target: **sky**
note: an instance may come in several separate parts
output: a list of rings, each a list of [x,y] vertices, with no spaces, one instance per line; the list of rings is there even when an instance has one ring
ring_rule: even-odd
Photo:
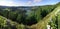
[[[55,4],[59,2],[60,2],[60,0],[0,0],[0,5],[5,6],[35,6],[46,5],[50,5]]]

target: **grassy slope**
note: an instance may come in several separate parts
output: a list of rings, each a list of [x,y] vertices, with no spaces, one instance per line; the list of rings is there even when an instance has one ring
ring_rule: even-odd
[[[43,27],[45,27],[52,17],[54,17],[57,13],[58,12],[60,11],[60,6],[59,6],[54,10],[52,11],[54,12],[52,12],[45,17],[42,19],[44,20],[42,20],[36,24],[29,27],[27,25],[28,28],[35,29],[46,29]],[[0,24],[2,27],[6,27],[8,25],[6,25],[8,20],[9,20],[9,24],[12,26],[14,26],[18,29],[25,29],[25,26],[21,24],[18,24],[18,23],[5,18],[5,17],[0,16]]]
[[[54,10],[52,11],[54,12],[52,12],[45,17],[42,19],[44,20],[42,20],[36,24],[31,26],[32,29],[46,29],[43,27],[45,27],[52,17],[56,16],[56,15],[60,10],[60,6],[59,6]]]
[[[59,16],[58,23],[58,29],[60,29],[60,18]]]
[[[58,29],[60,29],[60,11],[58,14]]]
[[[0,29],[3,29],[3,28],[5,29],[4,27],[7,27],[8,28],[10,23],[10,26],[12,27],[12,26],[15,26],[17,29],[24,29],[24,25],[21,24],[18,24],[17,22],[13,22],[13,21],[7,19],[5,17],[0,16],[0,24],[1,26],[0,27],[1,27]],[[9,24],[7,22],[9,22]],[[7,24],[8,24],[8,25]],[[3,28],[2,27],[3,27]],[[10,28],[11,29],[11,28]]]

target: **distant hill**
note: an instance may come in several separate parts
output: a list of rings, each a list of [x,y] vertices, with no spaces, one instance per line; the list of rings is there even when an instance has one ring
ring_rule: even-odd
[[[0,6],[0,29],[5,29],[6,28],[6,29],[31,29],[32,28],[32,29],[37,29],[37,28],[40,29],[40,27],[42,28],[47,25],[46,25],[49,21],[48,21],[50,19],[50,16],[52,18],[55,14],[56,11],[57,11],[57,8],[59,11],[60,7],[57,7],[57,6],[60,6],[60,2],[54,5],[44,5],[44,6]],[[38,23],[38,26],[34,25]],[[44,23],[44,21],[46,22]],[[39,25],[41,25],[41,26],[39,26]],[[47,18],[49,18],[47,19]],[[56,27],[54,26],[54,27]],[[30,28],[30,27],[32,27]],[[59,8],[59,9],[58,9]],[[52,14],[52,15],[51,15]],[[42,22],[42,23],[41,22]],[[41,23],[41,24],[40,24]],[[45,23],[46,23],[46,24]]]
[[[9,8],[13,10],[22,9],[26,10],[27,9],[28,10],[32,8],[36,8],[40,6],[0,6],[0,8]],[[56,5],[60,5],[60,2],[56,4]],[[51,5],[43,5],[46,6],[53,6]],[[41,5],[40,7],[42,7]]]

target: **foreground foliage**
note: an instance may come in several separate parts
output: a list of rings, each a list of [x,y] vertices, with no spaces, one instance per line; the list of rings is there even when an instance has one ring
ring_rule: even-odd
[[[58,13],[56,11],[58,10],[59,12],[60,6],[59,8],[59,4],[55,5],[51,5],[41,6],[31,7],[27,7],[27,10],[25,6],[23,9],[23,6],[20,10],[20,7],[10,7],[4,8],[0,8],[0,16],[1,14],[0,19],[0,29],[46,29],[47,22],[53,29],[57,29],[58,28],[57,25],[57,18],[59,21],[59,16],[54,16]],[[52,22],[50,22],[50,19],[52,19]],[[57,8],[57,6],[58,6],[58,7]],[[26,10],[25,11],[25,9],[26,9]],[[56,13],[55,14],[55,12],[56,12]],[[3,17],[2,18],[2,16],[3,16]]]

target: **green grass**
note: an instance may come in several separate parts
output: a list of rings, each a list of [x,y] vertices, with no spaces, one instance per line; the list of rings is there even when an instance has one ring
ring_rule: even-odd
[[[60,11],[58,14],[58,29],[60,29]]]
[[[59,6],[56,8],[50,13],[45,17],[44,16],[43,20],[40,21],[36,24],[31,26],[32,29],[47,29],[45,28],[48,23],[49,21],[50,23],[50,19],[57,15],[57,14],[60,10],[60,6]]]
[[[2,29],[2,26],[4,29],[9,29],[10,28],[11,29],[12,26],[14,26],[15,28],[17,28],[17,29],[26,29],[26,28],[30,28],[30,29],[46,29],[46,26],[48,24],[48,22],[50,22],[50,20],[53,17],[57,15],[58,12],[60,11],[60,6],[59,6],[53,10],[51,13],[49,13],[47,16],[43,18],[43,20],[40,20],[37,24],[31,26],[26,26],[22,24],[19,24],[19,23],[12,21],[10,19],[7,19],[7,18],[0,16],[0,26],[1,28],[0,29]],[[58,27],[60,27],[60,23],[59,22],[60,22],[60,15],[58,19]],[[7,20],[9,20],[9,24],[8,23]],[[60,28],[59,29],[60,29]]]
[[[25,29],[25,26],[23,24],[19,24],[16,22],[9,20],[9,25],[6,24],[8,24],[7,21],[8,19],[4,17],[0,16],[0,29],[12,29],[10,28],[13,26],[18,29]],[[2,27],[3,27],[4,28],[2,28]]]

